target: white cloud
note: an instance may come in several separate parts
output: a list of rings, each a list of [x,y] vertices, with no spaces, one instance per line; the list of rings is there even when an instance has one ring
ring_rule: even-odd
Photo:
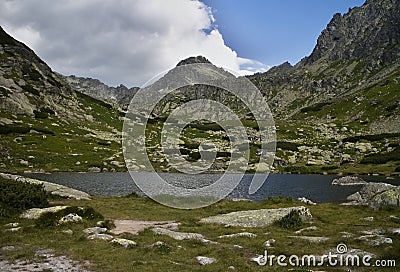
[[[128,86],[138,86],[159,73],[173,67],[182,59],[197,55],[203,55],[216,65],[228,68],[243,75],[266,70],[266,66],[259,62],[238,57],[236,52],[225,45],[223,37],[214,24],[215,20],[209,7],[197,0],[192,1],[184,0],[125,0],[115,1],[93,0],[78,1],[66,0],[42,0],[32,1],[13,0],[0,2],[0,24],[12,35],[34,49],[55,71],[68,75],[72,74],[97,78],[111,85],[124,84]]]

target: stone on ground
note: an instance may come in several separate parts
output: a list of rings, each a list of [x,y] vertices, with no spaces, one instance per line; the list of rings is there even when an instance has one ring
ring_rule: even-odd
[[[111,243],[122,246],[122,247],[127,248],[133,247],[137,245],[137,243],[133,241],[128,239],[116,238],[112,240],[111,239]]]
[[[217,260],[214,258],[213,258],[202,256],[197,256],[196,258],[200,265],[208,265],[213,263]]]
[[[63,217],[59,220],[59,224],[69,223],[73,223],[80,222],[83,220],[82,217],[74,213],[69,213],[71,214],[68,214]]]
[[[294,210],[299,212],[299,213],[304,219],[311,218],[312,216],[309,209],[303,206],[296,207],[274,209],[262,209],[256,210],[240,211],[208,217],[201,219],[200,222],[205,223],[209,223],[222,224],[228,226],[255,227],[263,227],[268,226],[272,224],[276,221],[281,219],[287,215]]]
[[[178,232],[163,228],[159,227],[155,227],[157,228],[153,228],[152,231],[157,234],[164,235],[168,236],[176,240],[198,240],[203,241],[201,240],[206,240],[203,235],[198,233],[194,233]]]
[[[161,227],[171,229],[177,229],[179,224],[173,221],[153,221],[133,220],[114,220],[113,222],[115,226],[110,232],[117,235],[126,232],[126,233],[130,233],[135,235],[144,230],[148,228],[159,227]]]
[[[218,238],[230,238],[243,237],[247,237],[252,238],[257,237],[257,235],[249,232],[241,232],[239,233],[231,234],[218,236]]]
[[[57,212],[65,209],[69,207],[67,206],[52,206],[54,207],[42,208],[32,208],[28,210],[27,210],[20,215],[20,218],[31,219],[38,219],[42,214],[49,213],[55,213]]]

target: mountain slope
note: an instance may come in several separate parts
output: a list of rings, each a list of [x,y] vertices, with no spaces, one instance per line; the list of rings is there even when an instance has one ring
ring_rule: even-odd
[[[63,77],[73,89],[80,92],[110,104],[117,108],[120,107],[126,107],[130,102],[133,97],[136,93],[139,88],[137,87],[128,88],[122,84],[117,87],[110,87],[100,81],[96,79],[89,78],[85,78],[73,76]]]
[[[9,171],[85,171],[90,168],[103,169],[124,169],[120,144],[120,132],[123,122],[119,120],[121,114],[116,110],[112,109],[110,105],[73,90],[62,77],[52,71],[32,50],[22,43],[15,40],[0,27],[0,152],[0,172]]]
[[[400,117],[400,2],[396,0],[368,0],[363,6],[351,9],[346,15],[336,14],[318,39],[317,44],[310,56],[306,57],[294,66],[287,63],[274,67],[265,73],[253,75],[249,77],[264,94],[275,116],[275,120],[278,125],[278,137],[283,141],[294,143],[302,148],[298,151],[282,150],[277,153],[289,166],[286,170],[299,168],[304,172],[306,164],[309,169],[318,164],[323,169],[337,168],[337,171],[371,173],[384,171],[385,168],[394,170],[399,163],[399,158],[390,155],[399,143]],[[380,155],[387,159],[379,159]]]
[[[317,44],[310,56],[306,57],[293,67],[287,63],[275,67],[263,74],[259,74],[249,77],[265,94],[278,118],[295,118],[318,121],[325,121],[335,117],[344,122],[350,122],[356,120],[368,121],[370,125],[365,127],[365,131],[376,132],[392,132],[397,130],[400,121],[398,117],[399,111],[398,81],[400,77],[400,2],[395,0],[369,0],[361,7],[353,8],[346,15],[336,14],[318,39]],[[307,106],[310,110],[314,104],[314,110],[307,111]],[[308,111],[308,116],[301,114]]]

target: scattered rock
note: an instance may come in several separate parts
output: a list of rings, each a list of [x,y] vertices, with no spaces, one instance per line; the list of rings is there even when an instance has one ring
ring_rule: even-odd
[[[211,223],[222,224],[228,226],[257,227],[263,227],[268,226],[287,215],[294,210],[298,211],[301,216],[305,219],[311,218],[312,216],[308,208],[301,206],[296,207],[274,209],[267,209],[253,210],[233,212],[204,218],[200,220],[200,222],[207,223]]]
[[[242,233],[237,233],[233,234],[225,235],[218,236],[218,238],[222,239],[223,238],[230,238],[243,237],[247,237],[252,238],[257,237],[257,235],[249,232],[240,232]]]
[[[110,235],[102,233],[95,233],[93,234],[88,236],[87,239],[92,240],[101,240],[110,241],[114,239],[114,237]]]
[[[3,225],[6,227],[18,227],[19,225],[19,223],[17,222],[13,222],[15,223],[10,223]]]
[[[86,171],[96,173],[98,172],[101,172],[101,168],[97,167],[91,167]]]
[[[367,235],[361,236],[357,238],[359,240],[368,242],[369,245],[374,246],[379,246],[385,244],[392,244],[393,242],[393,240],[391,238],[385,237],[382,235],[377,235],[371,234],[373,235]]]
[[[86,269],[84,267],[90,263],[85,263],[85,266],[78,262],[70,259],[65,256],[55,256],[50,250],[38,250],[35,254],[35,262],[28,262],[24,259],[15,259],[11,262],[7,260],[0,260],[1,271],[37,271],[35,272],[44,271],[58,271],[81,272],[90,272]]]
[[[364,202],[363,198],[359,192],[357,192],[347,197],[347,200],[352,202],[354,205],[361,204]]]
[[[257,255],[257,256],[250,258],[250,260],[255,262],[260,265],[264,263],[265,263],[265,256],[263,255]]]
[[[200,265],[208,265],[213,263],[217,260],[215,258],[211,258],[203,256],[197,256],[196,258]]]
[[[394,228],[390,229],[390,232],[394,234],[400,235],[400,228]]]
[[[350,238],[354,237],[354,234],[347,232],[340,232],[341,235],[342,233],[342,238]]]
[[[316,203],[304,197],[301,197],[297,199],[299,201],[303,203],[312,205],[316,205]]]
[[[70,229],[66,229],[68,230],[62,230],[61,232],[68,235],[73,235],[73,231]]]
[[[270,239],[265,242],[263,244],[264,247],[272,247],[272,245],[276,243],[276,240],[274,239]]]
[[[180,224],[173,221],[153,221],[131,220],[114,220],[113,222],[115,226],[110,232],[117,235],[126,232],[126,233],[130,233],[135,235],[144,230],[147,228],[159,227],[171,229],[177,229],[179,225]]]
[[[367,230],[361,231],[359,232],[365,235],[377,235],[384,234],[385,232],[385,230],[381,228],[376,228],[378,229]]]
[[[42,208],[33,208],[28,210],[24,212],[20,215],[20,218],[31,219],[38,219],[42,214],[49,213],[55,213],[61,210],[68,208],[68,206],[52,206],[54,207]]]
[[[13,228],[7,229],[5,230],[11,232],[16,232],[21,230],[23,228],[21,227],[17,227]]]
[[[294,232],[296,233],[294,234],[299,234],[306,231],[314,231],[318,229],[316,226],[309,226],[311,227],[304,228]]]
[[[18,142],[22,142],[23,138],[22,140],[22,137],[17,137],[12,140],[17,143]]]
[[[334,179],[332,182],[332,185],[347,186],[360,185],[367,184],[367,182],[362,179],[362,178],[354,176],[345,176],[347,177],[342,177],[338,179]]]
[[[300,239],[308,241],[312,243],[322,243],[327,241],[331,238],[325,237],[321,237],[305,236],[289,236],[287,237],[293,238]]]
[[[74,213],[71,213],[61,218],[59,221],[60,224],[68,223],[72,223],[81,222],[83,220],[82,217]]]
[[[98,234],[107,232],[107,228],[97,227],[90,227],[92,228],[87,228],[83,230],[84,233],[88,235],[94,234]]]
[[[216,242],[206,239],[201,239],[198,241],[200,241],[205,244],[218,244],[220,243]]]
[[[21,159],[19,162],[22,166],[29,166],[29,162]]]
[[[16,249],[16,247],[12,245],[8,246],[4,246],[0,248],[1,251],[11,251]]]
[[[370,216],[372,217],[368,217],[362,218],[360,219],[362,220],[370,222],[374,221],[374,217]]]
[[[166,243],[165,243],[161,241],[158,241],[150,245],[151,248],[158,248],[162,247],[167,246]]]
[[[331,249],[324,252],[324,256],[329,255],[329,253],[333,254],[337,254],[338,256],[342,256],[343,260],[344,260],[353,256],[358,256],[360,259],[364,257],[365,256],[370,256],[371,258],[375,258],[376,256],[375,254],[358,249],[348,249],[344,252],[340,253],[337,251],[337,248],[333,248],[335,249]]]
[[[96,221],[96,226],[101,228],[105,228],[107,223],[105,222],[107,221],[98,221],[97,223]]]
[[[119,238],[114,238],[116,239],[111,240],[111,243],[119,245],[125,248],[128,248],[133,247],[137,245],[137,243],[133,241],[132,240]]]
[[[159,227],[155,227],[157,228],[153,228],[152,231],[157,234],[164,235],[168,236],[176,240],[198,240],[203,241],[201,240],[206,240],[202,234],[194,233],[178,232],[163,228]]]
[[[231,201],[236,202],[251,202],[252,200],[245,198],[232,198]]]

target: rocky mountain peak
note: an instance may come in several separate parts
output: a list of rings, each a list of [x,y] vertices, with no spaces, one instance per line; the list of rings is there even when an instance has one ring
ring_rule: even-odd
[[[176,67],[190,64],[199,63],[206,63],[211,64],[211,63],[208,59],[203,56],[193,56],[195,57],[190,57],[186,59],[180,61],[177,65],[178,66]]]
[[[335,14],[327,26],[325,30],[323,30],[311,55],[303,60],[302,64],[306,65],[314,63],[318,61],[330,61],[363,59],[368,65],[376,67],[396,61],[400,54],[400,1],[396,0],[368,0],[363,6],[350,9],[348,13],[342,15],[339,13]]]
[[[66,83],[42,60],[36,55],[34,51],[21,42],[16,40],[8,34],[0,26],[0,96],[1,100],[0,109],[13,113],[33,116],[38,112],[43,110],[63,115],[68,116],[71,106],[75,101],[73,101],[74,93]],[[70,101],[63,101],[60,97],[67,97],[73,99]]]

